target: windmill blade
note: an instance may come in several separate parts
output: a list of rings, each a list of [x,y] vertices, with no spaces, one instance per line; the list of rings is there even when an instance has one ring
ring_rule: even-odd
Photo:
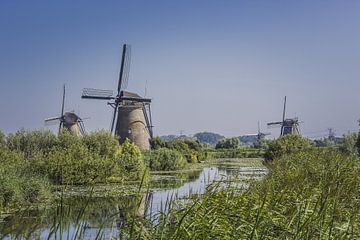
[[[121,97],[121,100],[126,101],[138,102],[149,103],[151,102],[151,99],[147,98],[137,97]]]
[[[90,88],[84,88],[82,94],[81,98],[94,99],[108,100],[115,99],[115,98],[113,95],[113,91],[111,90],[106,90]]]
[[[125,68],[125,63],[130,60],[129,59],[129,57],[127,55],[127,50],[129,46],[126,44],[123,45],[122,56],[121,65],[120,67],[119,78],[117,91],[118,91],[117,93],[119,96],[122,89],[122,86],[124,78],[124,76],[126,72],[124,72]],[[126,65],[129,71],[129,62]]]
[[[60,120],[61,122],[61,117],[55,117],[46,119],[45,118],[45,122],[44,120],[46,126],[54,125],[59,123]]]
[[[152,117],[151,108],[150,104],[148,104],[149,114],[150,128],[151,134],[151,138],[153,138],[153,126],[154,128],[152,121]]]
[[[253,133],[251,134],[244,134],[241,136],[258,136],[260,134],[256,133],[257,134]]]
[[[286,95],[284,99],[283,113],[282,121],[284,122],[285,121],[286,107]]]
[[[286,97],[285,95],[284,101],[283,114],[283,119],[282,117],[283,124],[285,120],[286,108]],[[281,132],[280,136],[282,136],[284,131],[284,128],[282,124],[281,128]]]
[[[63,86],[63,92],[62,105],[61,112],[61,116],[63,116],[64,112],[65,97],[65,83]]]
[[[147,128],[150,138],[153,138],[152,130],[152,126],[150,120],[146,109],[146,105],[144,103],[143,105],[143,112],[146,123]]]
[[[267,123],[267,126],[277,125],[281,125],[284,123],[282,122],[278,121],[280,122],[273,122]]]
[[[114,105],[114,111],[111,124],[111,130],[110,128],[111,133],[113,133],[115,121],[117,113],[118,107],[118,103]]]
[[[79,118],[78,123],[78,125],[81,135],[84,135],[86,133],[84,124],[83,119]]]
[[[123,90],[127,88],[128,84],[130,70],[131,58],[131,46],[129,45],[125,45],[127,46],[126,51],[125,58],[124,69],[123,74],[122,87]]]
[[[63,121],[60,121],[59,125],[58,134],[62,133],[61,132],[61,129],[63,125]]]

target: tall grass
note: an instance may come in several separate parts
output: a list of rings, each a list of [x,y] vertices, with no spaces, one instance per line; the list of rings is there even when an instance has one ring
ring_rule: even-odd
[[[147,235],[142,239],[360,239],[360,160],[356,157],[344,155],[336,151],[316,149],[285,155],[269,164],[270,173],[261,181],[253,184],[245,191],[236,191],[232,188],[226,188],[215,186],[210,187],[204,195],[194,197],[191,203],[171,208],[167,216],[162,218],[158,224],[147,229]]]

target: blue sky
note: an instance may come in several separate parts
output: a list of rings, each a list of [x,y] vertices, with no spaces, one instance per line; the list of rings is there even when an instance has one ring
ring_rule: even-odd
[[[258,120],[266,131],[265,122],[280,120],[284,95],[288,96],[288,117],[297,116],[302,120],[301,131],[306,134],[321,135],[329,127],[333,127],[337,134],[357,130],[357,120],[360,116],[360,44],[360,1],[164,1],[11,1],[1,0],[0,5],[0,108],[2,113],[0,119],[0,129],[7,133],[23,127],[29,129],[44,127],[44,119],[60,113],[61,87],[64,82],[67,86],[66,110],[74,110],[83,117],[91,117],[84,122],[87,130],[108,129],[110,124],[111,110],[104,101],[84,100],[80,98],[83,87],[115,89],[119,70],[121,45],[127,43],[132,45],[132,57],[128,89],[143,94],[147,87],[147,97],[153,98],[152,108],[156,135],[184,133],[189,134],[201,131],[212,131],[229,136],[256,132]],[[274,129],[274,137],[279,133],[279,129]]]

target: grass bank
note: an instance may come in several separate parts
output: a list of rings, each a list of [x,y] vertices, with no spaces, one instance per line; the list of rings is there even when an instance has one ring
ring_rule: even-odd
[[[156,225],[138,220],[137,231],[133,232],[134,236],[144,239],[360,239],[360,161],[357,157],[345,155],[334,150],[310,149],[305,151],[286,154],[268,164],[270,171],[263,181],[253,183],[247,191],[239,191],[232,187],[226,188],[220,188],[216,185],[211,186],[204,195],[195,197],[190,199],[190,203],[174,205],[168,213],[162,217]]]

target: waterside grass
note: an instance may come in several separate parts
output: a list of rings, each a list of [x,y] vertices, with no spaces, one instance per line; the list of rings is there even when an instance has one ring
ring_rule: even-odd
[[[356,157],[344,155],[334,150],[313,149],[283,156],[268,165],[270,172],[262,181],[252,183],[247,190],[238,191],[232,186],[225,188],[217,184],[210,186],[205,194],[191,198],[191,203],[174,205],[160,220],[157,224],[139,223],[144,226],[148,226],[145,236],[138,232],[136,236],[143,239],[360,239],[360,160]]]

